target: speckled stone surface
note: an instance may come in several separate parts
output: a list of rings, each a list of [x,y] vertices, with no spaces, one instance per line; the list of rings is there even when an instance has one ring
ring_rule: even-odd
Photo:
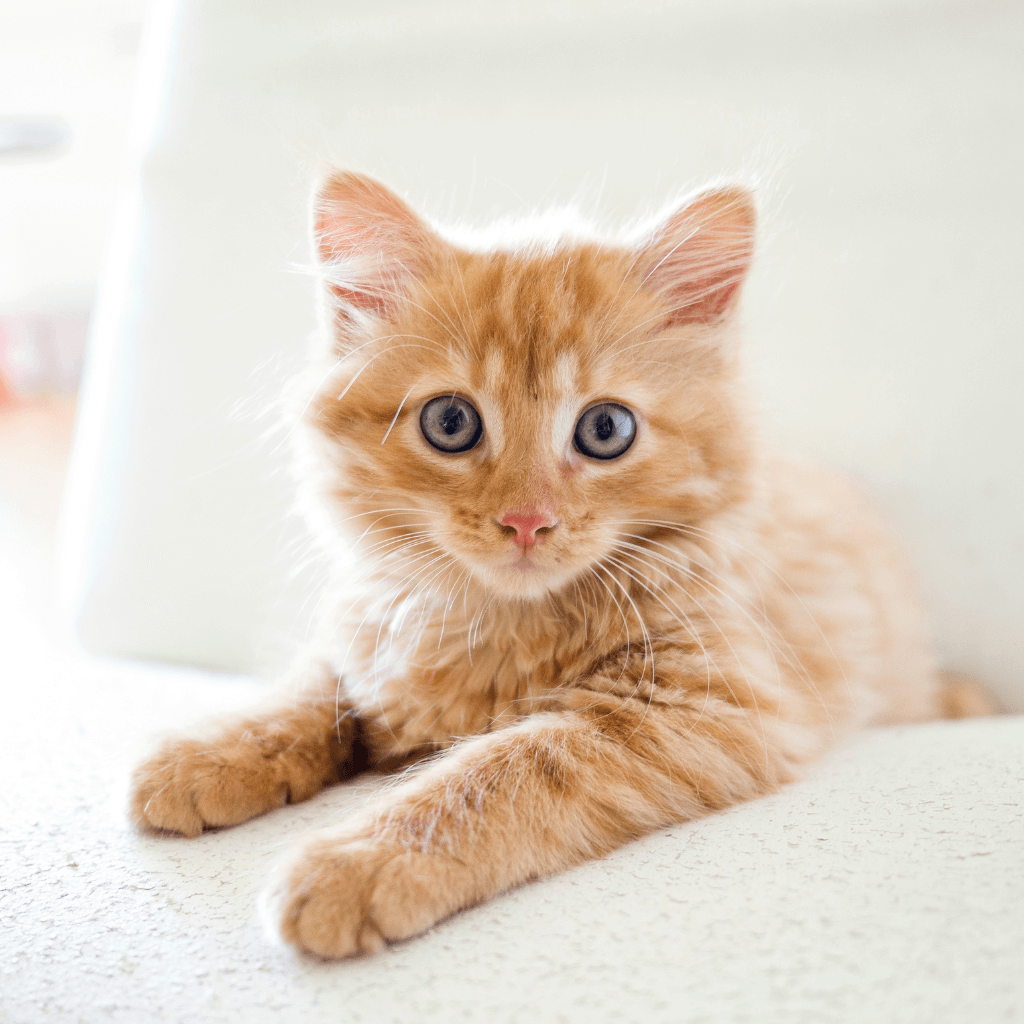
[[[981,1022],[1018,1020],[1024,1011],[1024,717],[902,728],[866,733],[821,764],[809,779],[772,798],[652,836],[596,863],[504,895],[375,957],[334,965],[300,959],[268,942],[255,913],[254,900],[274,859],[303,832],[333,822],[377,784],[373,780],[329,790],[315,800],[197,840],[136,836],[122,824],[116,805],[127,768],[153,732],[252,701],[258,684],[191,672],[50,656],[21,667],[7,683],[2,724],[0,1021],[27,1024],[43,1021],[338,1022],[781,1022]]]

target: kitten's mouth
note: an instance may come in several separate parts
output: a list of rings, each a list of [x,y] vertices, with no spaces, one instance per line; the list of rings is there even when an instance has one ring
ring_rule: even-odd
[[[465,562],[476,577],[501,597],[538,598],[561,588],[577,574],[576,564],[562,550],[549,548],[547,544],[521,546],[509,544],[505,550],[495,549],[466,552],[459,560]]]
[[[527,573],[528,572],[535,572],[545,568],[532,561],[528,553],[523,553],[520,557],[513,561],[510,566],[514,571]]]
[[[540,599],[549,593],[559,590],[576,575],[571,566],[566,565],[564,559],[547,553],[542,554],[529,551],[525,553],[507,553],[501,560],[485,558],[475,562],[478,576],[497,596],[524,599]]]

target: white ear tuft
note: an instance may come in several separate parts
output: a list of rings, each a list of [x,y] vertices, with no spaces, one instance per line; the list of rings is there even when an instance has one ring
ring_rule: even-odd
[[[662,295],[669,304],[668,326],[714,322],[732,311],[752,260],[756,222],[756,209],[753,194],[743,185],[728,185],[702,192],[671,213],[643,242],[637,264],[646,286]]]

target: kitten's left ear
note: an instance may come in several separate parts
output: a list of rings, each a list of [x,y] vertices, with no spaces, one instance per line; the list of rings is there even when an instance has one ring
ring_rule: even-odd
[[[636,264],[647,287],[663,296],[670,308],[667,326],[714,322],[724,317],[734,309],[740,288],[748,273],[753,253],[756,222],[756,206],[752,192],[742,185],[732,184],[708,190],[697,195],[670,214],[641,244]]]

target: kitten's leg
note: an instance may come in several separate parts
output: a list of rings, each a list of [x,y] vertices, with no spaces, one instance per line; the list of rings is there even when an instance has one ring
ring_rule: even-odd
[[[710,691],[706,680],[677,680],[672,688],[638,686],[633,696],[627,679],[612,672],[608,677],[588,680],[586,688],[558,692],[542,711],[504,729],[463,742],[336,829],[308,838],[279,870],[264,898],[264,916],[289,944],[330,958],[378,949],[385,941],[410,937],[452,913],[524,881],[549,874],[603,854],[630,839],[664,826],[768,792],[792,776],[786,757],[771,748],[782,744],[761,732],[762,717],[770,730],[776,708],[733,700],[727,684]]]
[[[299,694],[266,711],[212,727],[196,737],[169,739],[133,772],[128,815],[137,826],[175,832],[194,838],[206,827],[234,825],[287,803],[308,799],[326,785],[350,776],[360,769],[356,720],[335,697],[337,679],[328,669],[317,665],[315,676],[308,676]]]

